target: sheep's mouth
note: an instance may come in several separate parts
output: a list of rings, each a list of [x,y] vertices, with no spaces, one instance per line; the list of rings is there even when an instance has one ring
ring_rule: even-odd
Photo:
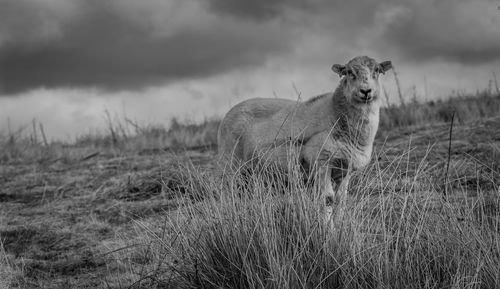
[[[376,96],[374,95],[367,96],[363,95],[364,96],[359,95],[357,96],[354,97],[354,98],[357,103],[366,104],[368,104],[372,102],[376,99]]]

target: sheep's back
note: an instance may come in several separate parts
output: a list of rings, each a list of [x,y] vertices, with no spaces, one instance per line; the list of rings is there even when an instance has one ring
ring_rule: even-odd
[[[295,104],[294,101],[284,99],[262,98],[254,98],[242,102],[236,105],[226,114],[219,127],[218,138],[219,154],[232,153],[236,158],[244,159],[245,151],[250,151],[255,149],[258,142],[264,138],[261,131],[255,131],[255,127],[263,123],[271,122],[272,116],[284,107]]]

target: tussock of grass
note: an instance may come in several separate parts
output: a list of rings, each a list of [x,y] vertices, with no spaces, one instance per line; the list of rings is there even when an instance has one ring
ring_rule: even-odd
[[[199,186],[197,192],[203,194],[204,201],[185,206],[175,214],[169,214],[164,225],[170,235],[161,237],[153,229],[149,231],[151,240],[159,244],[169,261],[162,265],[175,272],[186,288],[441,288],[495,288],[500,286],[500,218],[498,196],[472,205],[442,200],[441,193],[434,188],[429,172],[424,170],[408,171],[406,176],[394,175],[391,166],[375,162],[366,171],[356,175],[345,217],[330,223],[325,223],[322,212],[322,200],[300,181],[292,180],[285,186],[282,181],[275,182],[276,178],[264,178],[259,174],[242,177],[232,173],[222,177],[201,177],[194,169],[186,169],[185,173],[194,179]],[[479,218],[478,210],[484,214]],[[399,186],[390,185],[398,182]]]

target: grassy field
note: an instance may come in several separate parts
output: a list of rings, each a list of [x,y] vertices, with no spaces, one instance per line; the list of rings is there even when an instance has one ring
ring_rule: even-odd
[[[413,102],[384,109],[372,162],[365,170],[356,172],[351,183],[347,213],[333,228],[323,222],[319,212],[320,202],[311,189],[293,177],[286,183],[258,173],[244,179],[240,175],[215,173],[215,147],[217,120],[208,120],[202,124],[185,124],[173,121],[171,127],[139,125],[129,120],[117,121],[108,117],[108,131],[98,134],[81,136],[72,144],[46,142],[40,125],[35,122],[29,127],[2,135],[0,144],[0,288],[500,288],[500,96],[483,94],[478,96],[423,104]]]

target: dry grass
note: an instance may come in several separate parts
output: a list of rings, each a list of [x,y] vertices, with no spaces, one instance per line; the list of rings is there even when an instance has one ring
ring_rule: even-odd
[[[494,95],[483,91],[475,96],[461,96],[450,98],[444,101],[440,100],[421,103],[414,100],[412,103],[400,106],[390,106],[382,109],[381,115],[380,126],[381,130],[389,130],[394,128],[412,126],[420,126],[430,124],[435,124],[445,122],[450,122],[453,113],[454,111],[459,122],[463,123],[482,118],[494,117],[498,115],[498,111],[500,111],[500,95]]]
[[[200,123],[196,123],[189,121],[181,122],[174,117],[167,127],[158,124],[154,125],[151,124],[141,125],[127,118],[123,119],[107,117],[107,131],[102,134],[91,134],[80,136],[75,140],[75,145],[83,147],[106,148],[110,148],[122,151],[138,151],[155,149],[180,150],[204,147],[212,148],[216,144],[217,138],[217,132],[219,121],[214,119],[207,119]]]
[[[382,163],[375,163],[370,169],[373,174],[359,174],[352,189],[353,195],[348,205],[348,214],[333,227],[323,222],[321,211],[322,202],[312,191],[296,182],[284,187],[281,183],[271,185],[285,194],[279,195],[269,188],[270,179],[264,186],[261,177],[252,177],[250,189],[239,187],[231,180],[223,187],[219,180],[201,180],[206,195],[210,196],[205,202],[186,206],[175,216],[167,217],[164,226],[171,232],[167,236],[161,235],[154,228],[146,227],[151,236],[162,248],[167,260],[162,266],[176,273],[186,288],[412,288],[497,288],[500,284],[500,275],[498,271],[500,264],[500,215],[498,211],[500,199],[490,192],[481,192],[473,201],[466,195],[453,196],[458,200],[443,201],[440,192],[433,186],[431,175],[423,170],[414,172],[405,171],[409,177],[403,178],[394,175],[394,170],[382,167]],[[394,166],[410,165],[404,161]],[[458,199],[469,200],[468,205]]]
[[[380,145],[375,160],[366,170],[357,173],[350,188],[351,196],[347,209],[348,215],[333,226],[323,223],[321,211],[322,202],[313,191],[295,178],[285,184],[255,173],[243,181],[231,173],[222,179],[203,175],[189,167],[184,170],[198,185],[196,190],[205,201],[184,206],[174,214],[166,215],[161,230],[142,222],[151,239],[160,247],[158,255],[164,255],[163,271],[174,272],[167,277],[188,288],[449,288],[495,288],[500,286],[500,178],[498,158],[487,165],[492,155],[500,155],[497,145],[500,138],[500,118],[457,127],[457,136],[462,142],[461,146],[457,145],[452,156],[451,175],[446,184],[443,172],[447,158],[441,154],[447,151],[446,139],[425,145],[431,130],[437,139],[448,128],[444,125],[415,133],[412,139],[400,139]],[[479,139],[485,143],[493,139],[491,150],[484,149],[485,157],[464,158]],[[163,286],[167,281],[154,273],[144,286]],[[445,185],[452,187],[450,195],[444,200],[443,189]]]
[[[489,116],[500,100],[489,95],[487,100],[458,100],[453,103],[459,119],[453,130],[449,176],[444,175],[448,159],[449,124],[446,113],[438,114],[439,108],[448,107],[452,102],[429,104],[405,104],[417,113],[429,114],[424,119],[390,108],[407,122],[398,122],[395,115],[381,128],[373,161],[367,169],[356,173],[351,184],[347,216],[336,223],[333,229],[322,221],[321,204],[313,189],[292,178],[286,183],[264,175],[215,174],[213,145],[217,121],[207,121],[200,125],[175,124],[169,129],[153,126],[111,122],[107,134],[81,137],[73,144],[45,143],[39,130],[37,139],[33,135],[33,127],[6,135],[1,139],[0,168],[0,288],[332,288],[497,288],[500,283],[500,118],[479,118]],[[449,195],[443,199],[444,187],[449,189]]]

